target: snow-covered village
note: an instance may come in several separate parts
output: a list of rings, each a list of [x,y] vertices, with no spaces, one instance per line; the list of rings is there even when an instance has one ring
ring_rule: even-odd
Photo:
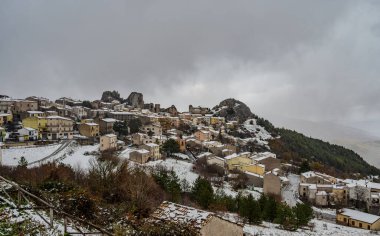
[[[64,97],[53,101],[39,97],[15,99],[3,95],[0,101],[1,133],[0,218],[1,222],[0,229],[5,235],[22,234],[60,235],[64,234],[145,235],[344,235],[370,235],[380,230],[380,185],[376,175],[367,175],[359,170],[351,173],[340,167],[322,168],[324,163],[315,159],[306,159],[277,147],[281,141],[281,132],[268,121],[256,116],[244,103],[234,99],[225,99],[213,108],[189,105],[189,111],[179,112],[174,105],[162,109],[159,104],[145,103],[143,94],[134,92],[124,100],[117,91],[105,91],[100,100],[82,101]],[[330,173],[322,173],[323,168]]]
[[[158,1],[130,0],[0,0],[0,236],[248,236],[380,236],[380,0],[337,0],[331,1],[277,0],[162,0]]]

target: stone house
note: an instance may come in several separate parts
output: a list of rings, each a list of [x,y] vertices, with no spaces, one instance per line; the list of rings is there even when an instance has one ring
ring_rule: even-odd
[[[79,125],[79,132],[80,134],[89,138],[98,137],[99,135],[99,125],[96,123],[84,123]]]
[[[281,161],[278,159],[277,159],[275,154],[273,153],[268,152],[264,152],[262,153],[258,153],[253,156],[253,158],[256,163],[264,165],[266,170],[268,171],[272,171],[272,170],[277,168],[281,168]]]
[[[114,123],[118,120],[111,118],[103,118],[98,120],[99,128],[99,132],[104,135],[105,134],[109,134],[114,133],[113,127]]]
[[[151,133],[153,135],[158,136],[162,135],[162,128],[160,124],[161,123],[151,124],[145,125],[141,127],[142,132],[146,133],[147,134]]]
[[[301,174],[300,178],[300,182],[302,183],[319,184],[335,184],[337,181],[335,177],[325,174],[317,172],[312,171],[308,171]]]
[[[211,139],[211,133],[209,131],[203,130],[199,130],[195,132],[194,135],[196,139],[203,142],[204,141],[210,141]]]
[[[138,163],[143,164],[147,162],[151,156],[149,151],[144,149],[138,149],[138,150],[130,152],[130,160]]]
[[[154,143],[148,143],[141,146],[141,148],[148,150],[150,152],[150,156],[155,160],[161,159],[160,148],[160,146]]]
[[[107,134],[100,137],[100,148],[99,146],[100,151],[112,150],[116,150],[117,148],[117,136],[113,134]]]
[[[182,205],[177,204],[170,202],[164,201],[153,213],[150,218],[153,221],[159,223],[166,223],[166,222],[187,224],[188,225],[195,229],[198,234],[202,236],[243,236],[243,229],[242,224],[225,219],[224,218],[213,213]]]
[[[278,176],[271,172],[269,173],[264,175],[263,182],[263,188],[264,194],[269,194],[279,196],[281,195],[281,180]]]

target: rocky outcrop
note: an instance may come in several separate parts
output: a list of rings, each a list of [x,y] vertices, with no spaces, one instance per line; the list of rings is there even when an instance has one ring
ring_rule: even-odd
[[[232,98],[231,98],[223,100],[219,105],[216,106],[212,109],[216,115],[223,117],[228,121],[233,121],[231,120],[237,121],[240,123],[242,123],[248,119],[251,118],[255,117],[248,106],[242,102]]]
[[[126,100],[127,104],[134,107],[143,109],[144,108],[144,104],[143,95],[142,93],[134,92],[132,92]]]
[[[103,102],[111,102],[115,100],[122,102],[123,99],[120,96],[119,92],[114,90],[115,91],[104,91],[102,95],[101,100]]]
[[[164,111],[171,114],[171,116],[178,116],[178,112],[177,108],[173,105],[170,107],[165,109]]]

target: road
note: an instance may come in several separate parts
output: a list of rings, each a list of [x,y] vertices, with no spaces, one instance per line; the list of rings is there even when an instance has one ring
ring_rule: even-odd
[[[39,160],[28,163],[28,167],[29,166],[39,163],[37,164],[40,164],[45,161],[55,156],[62,151],[74,141],[72,140],[65,140],[64,142],[63,140],[61,146],[60,146],[52,153],[47,156],[40,159]]]
[[[283,199],[288,205],[292,207],[296,205],[298,201],[299,202],[300,202],[299,198],[299,194],[298,190],[300,181],[300,176],[298,175],[293,174],[289,174],[287,178],[289,179],[289,185],[285,186],[283,189],[281,194]]]

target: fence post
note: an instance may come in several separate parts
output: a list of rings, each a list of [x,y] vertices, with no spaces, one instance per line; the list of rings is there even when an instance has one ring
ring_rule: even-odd
[[[53,212],[54,214],[53,208],[50,208],[50,227],[53,228]]]
[[[68,218],[64,217],[64,235],[67,231],[67,219]]]

